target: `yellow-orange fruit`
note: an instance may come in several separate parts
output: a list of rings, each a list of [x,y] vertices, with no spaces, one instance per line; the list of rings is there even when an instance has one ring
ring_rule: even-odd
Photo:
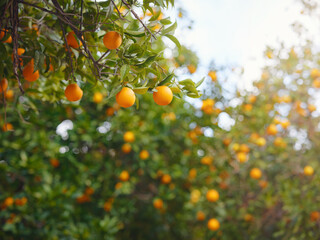
[[[9,34],[8,33],[8,31],[4,29],[3,28],[0,32],[0,40],[5,37],[5,35]],[[12,37],[10,36],[4,41],[2,42],[6,43],[12,43]]]
[[[210,202],[215,202],[219,199],[219,195],[218,191],[217,191],[213,189],[210,190],[209,189],[206,195],[207,200]]]
[[[119,48],[122,43],[122,39],[120,34],[119,33],[114,31],[111,31],[106,33],[103,39],[103,42],[106,48],[110,49],[110,50]]]
[[[310,220],[314,222],[319,220],[320,218],[320,212],[318,211],[314,211],[310,213]]]
[[[170,88],[166,86],[160,86],[156,87],[156,89],[158,91],[153,93],[153,98],[156,103],[156,104],[161,105],[161,106],[170,104],[173,98],[173,94]]]
[[[191,64],[187,66],[188,70],[190,73],[191,74],[195,73],[196,71],[196,67],[193,65]]]
[[[11,123],[7,123],[3,125],[2,129],[4,132],[8,131],[12,131],[13,129],[13,125]]]
[[[270,135],[276,135],[277,133],[277,128],[275,124],[270,124],[267,128],[267,134]]]
[[[148,158],[149,158],[149,152],[146,150],[142,150],[139,155],[140,159],[144,160]]]
[[[134,103],[136,98],[134,93],[133,90],[127,87],[123,87],[120,92],[117,93],[116,98],[116,102],[122,107],[126,108],[131,107]]]
[[[50,159],[50,163],[53,167],[57,168],[60,164],[59,160],[57,159]]]
[[[74,84],[70,84],[66,87],[65,91],[65,95],[67,99],[67,100],[72,101],[77,101],[81,99],[83,95],[83,92],[79,86],[75,83]]]
[[[26,81],[31,82],[32,82],[36,81],[39,77],[39,71],[34,71],[34,61],[33,59],[24,67],[23,71],[23,75]]]
[[[7,207],[11,206],[12,204],[13,206],[14,200],[12,197],[7,197],[4,201],[4,205]]]
[[[128,172],[124,170],[124,171],[121,172],[119,176],[119,179],[122,181],[128,181],[130,177],[129,173]]]
[[[211,218],[208,222],[208,229],[212,231],[215,231],[219,229],[220,228],[220,224],[218,220],[214,218]]]
[[[163,207],[163,201],[160,199],[158,198],[154,200],[153,203],[154,208],[158,209],[162,209]]]
[[[123,136],[124,141],[130,143],[134,142],[135,140],[135,136],[133,132],[129,131],[127,131]]]
[[[93,97],[93,101],[98,104],[98,103],[102,102],[103,98],[103,94],[99,92],[95,92]]]
[[[205,220],[205,216],[204,212],[200,211],[198,211],[197,214],[197,220],[200,221],[204,221]]]
[[[66,37],[67,42],[69,46],[76,49],[80,47],[81,45],[82,47],[82,45],[81,41],[78,42],[76,35],[73,31],[72,31],[68,33]]]
[[[305,166],[304,169],[304,174],[307,176],[312,176],[314,172],[314,169],[310,166]]]
[[[215,71],[210,71],[208,74],[208,75],[211,79],[213,82],[217,80],[217,76]]]
[[[262,175],[262,173],[260,169],[258,168],[255,168],[251,169],[250,173],[250,177],[253,179],[260,179]]]
[[[123,143],[121,150],[122,148],[122,152],[126,153],[130,153],[132,149],[131,145],[129,143],[125,143],[124,145]]]
[[[8,101],[9,100],[13,99],[14,95],[14,91],[10,89],[11,90],[7,90],[5,93],[5,97]]]
[[[8,82],[6,78],[3,78],[0,82],[0,93],[4,92],[4,90],[5,92],[8,86]]]
[[[248,159],[248,158],[247,154],[243,152],[239,152],[238,154],[237,152],[236,158],[237,156],[237,160],[241,163],[243,163],[247,161]]]
[[[171,181],[171,176],[168,174],[164,174],[161,179],[161,182],[164,184],[169,184]]]

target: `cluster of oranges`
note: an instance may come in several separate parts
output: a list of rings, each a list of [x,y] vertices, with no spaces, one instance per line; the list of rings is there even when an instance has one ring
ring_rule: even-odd
[[[29,200],[25,197],[19,198],[14,199],[13,197],[7,197],[3,202],[1,205],[1,209],[6,209],[4,208],[10,207],[14,205],[19,206],[24,206],[28,201]]]

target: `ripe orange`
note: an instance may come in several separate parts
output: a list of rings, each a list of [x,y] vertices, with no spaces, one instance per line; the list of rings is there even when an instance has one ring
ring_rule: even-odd
[[[248,145],[246,144],[241,144],[239,150],[240,152],[249,153],[250,151],[250,149]]]
[[[205,220],[205,216],[204,212],[200,211],[198,211],[197,214],[197,220],[200,221],[204,221]]]
[[[208,229],[212,231],[215,231],[219,229],[220,228],[220,224],[218,220],[214,218],[211,218],[208,222]]]
[[[0,92],[1,94],[4,90],[5,92],[8,86],[8,82],[6,78],[3,78],[0,82]]]
[[[116,98],[116,102],[122,107],[126,108],[131,107],[134,103],[136,98],[134,93],[133,90],[127,87],[123,87],[120,92],[117,93]]]
[[[213,161],[213,157],[211,156],[204,156],[201,160],[201,164],[206,165],[210,165],[212,162]]]
[[[307,176],[312,176],[314,173],[314,169],[310,166],[305,166],[304,169],[304,174]]]
[[[314,68],[315,69],[311,69],[310,74],[311,78],[315,79],[316,78],[320,77],[320,71],[319,70]]]
[[[163,201],[160,199],[158,198],[154,200],[153,203],[154,208],[158,209],[162,209],[163,207]]]
[[[219,200],[219,195],[218,191],[214,190],[215,189],[212,189],[208,190],[208,191],[206,195],[207,200],[210,202],[217,202],[215,201]]]
[[[149,158],[149,152],[146,150],[142,150],[139,155],[140,159],[144,160],[148,158]]]
[[[255,95],[250,95],[248,99],[249,102],[251,103],[255,103],[257,98]]]
[[[164,184],[169,184],[171,181],[171,176],[168,174],[164,174],[161,179],[161,182]]]
[[[248,158],[247,154],[243,152],[239,152],[238,154],[237,152],[236,158],[237,156],[237,160],[241,163],[243,163],[247,161],[248,159]]]
[[[11,206],[12,204],[13,206],[14,200],[12,197],[7,197],[4,201],[4,205],[7,207]]]
[[[195,73],[197,69],[196,68],[194,65],[191,64],[187,66],[188,70],[190,73],[191,74]]]
[[[85,194],[88,195],[92,195],[94,193],[94,189],[91,187],[87,187],[85,190]]]
[[[263,189],[267,187],[268,186],[268,182],[264,180],[260,180],[259,182],[259,186]]]
[[[217,80],[217,76],[215,71],[210,71],[208,74],[209,78],[210,77],[213,82],[215,82]]]
[[[4,132],[8,131],[12,131],[13,129],[13,125],[11,123],[7,123],[3,125],[2,129]]]
[[[20,56],[25,53],[25,49],[21,48],[18,48],[17,51],[18,56]],[[20,62],[20,65],[23,65],[23,60],[20,58],[18,58],[18,62]],[[12,61],[14,61],[14,56],[12,53]]]
[[[67,99],[67,100],[72,101],[77,101],[81,99],[83,95],[83,92],[79,86],[75,83],[74,84],[70,84],[66,87],[65,91],[65,95]]]
[[[10,89],[11,90],[7,90],[5,93],[5,98],[8,100],[12,100],[14,96],[14,91]]]
[[[33,59],[24,67],[23,71],[23,75],[26,81],[31,82],[32,82],[36,81],[39,77],[39,71],[34,71],[34,59]]]
[[[233,140],[229,138],[225,138],[224,140],[223,138],[223,143],[225,146],[229,146],[232,141]]]
[[[189,170],[189,178],[190,180],[194,179],[197,175],[197,170],[194,168],[193,168]]]
[[[106,33],[103,39],[103,42],[106,48],[110,49],[110,50],[119,48],[122,43],[122,39],[120,34],[119,33],[114,31],[111,31]]]
[[[107,116],[112,116],[114,113],[114,109],[112,107],[108,107],[110,108],[107,108],[106,113]]]
[[[26,197],[21,197],[23,198],[18,199],[20,198],[15,199],[15,205],[20,206],[22,206],[26,204],[28,200],[27,199]]]
[[[130,177],[130,176],[128,172],[124,170],[124,171],[121,172],[119,176],[120,181],[128,181]]]
[[[308,110],[311,112],[315,111],[316,110],[316,106],[312,104],[309,104],[308,106]]]
[[[79,43],[74,32],[72,31],[68,33],[66,37],[67,42],[69,46],[76,49],[80,47],[81,45],[82,47],[82,44],[80,40]]]
[[[102,102],[103,98],[103,94],[99,92],[95,92],[93,97],[93,101],[98,104],[98,103]]]
[[[262,137],[259,137],[256,142],[256,143],[258,146],[262,146],[266,145],[266,139]]]
[[[246,222],[250,222],[253,221],[253,216],[250,214],[245,214],[244,219]]]
[[[156,89],[158,91],[153,93],[153,98],[156,103],[156,104],[161,105],[161,106],[170,104],[173,98],[173,94],[170,88],[166,86],[160,86],[156,87]]]
[[[8,31],[4,29],[3,28],[0,32],[0,40],[5,37],[5,34],[7,38]],[[12,37],[10,36],[3,42],[6,43],[12,43]]]
[[[267,128],[267,134],[270,135],[276,135],[277,133],[277,128],[275,124],[270,124]]]
[[[258,168],[252,168],[250,172],[250,177],[253,179],[260,179],[262,175],[262,173],[260,169]]]
[[[135,140],[135,136],[133,132],[129,131],[127,131],[123,136],[124,141],[130,143],[134,142]]]
[[[50,159],[50,163],[53,167],[57,168],[60,164],[59,160],[57,159]]]
[[[129,143],[125,143],[124,145],[123,143],[121,150],[122,148],[122,152],[126,153],[126,154],[131,152],[132,148],[130,144]]]
[[[310,213],[310,220],[314,222],[319,220],[320,218],[320,212],[318,211],[314,211]]]

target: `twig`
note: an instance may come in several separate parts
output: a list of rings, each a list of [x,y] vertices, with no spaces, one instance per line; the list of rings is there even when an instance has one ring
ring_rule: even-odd
[[[109,48],[97,61],[98,62],[110,52]]]
[[[111,1],[115,8],[118,13],[118,14],[120,18],[120,19],[124,19],[123,18],[120,11],[117,6],[114,2],[113,0],[111,0]]]
[[[18,47],[18,27],[19,23],[18,8],[18,2],[17,0],[13,0],[13,2],[11,6],[11,19],[12,29],[11,33],[13,44],[13,57],[14,55],[13,68],[14,74],[18,82],[21,93],[24,94],[24,91],[20,80],[19,77],[18,71],[19,59],[17,51]]]
[[[154,35],[150,30],[143,22],[139,17],[135,11],[131,8],[130,4],[129,4],[124,0],[122,0],[122,3],[128,7],[128,8],[135,17],[143,26],[155,40],[157,39]]]

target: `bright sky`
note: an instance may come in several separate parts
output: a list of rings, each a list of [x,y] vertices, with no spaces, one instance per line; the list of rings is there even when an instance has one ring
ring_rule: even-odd
[[[244,76],[242,80],[238,82],[238,86],[242,88],[250,88],[250,83],[254,80],[259,78],[261,74],[261,69],[266,63],[263,53],[267,45],[276,46],[282,41],[289,46],[297,41],[297,37],[293,32],[290,26],[294,21],[299,20],[303,22],[308,28],[311,33],[317,32],[316,28],[319,24],[300,14],[301,6],[297,0],[200,0],[196,1],[192,0],[182,0],[183,8],[187,10],[189,17],[194,20],[193,29],[187,32],[183,29],[183,36],[181,31],[177,31],[178,39],[185,45],[196,51],[200,58],[201,64],[198,75],[206,75],[206,69],[211,60],[215,60],[218,65],[233,65],[244,67]]]

